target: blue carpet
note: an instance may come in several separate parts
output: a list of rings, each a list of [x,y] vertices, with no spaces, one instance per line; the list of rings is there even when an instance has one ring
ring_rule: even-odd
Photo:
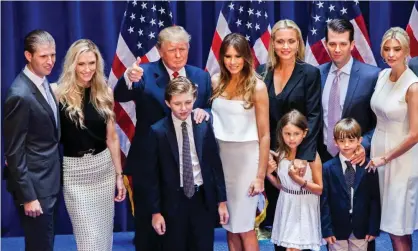
[[[134,235],[133,232],[123,232],[121,233],[115,233],[114,236],[113,251],[131,251],[135,250],[132,241]],[[75,240],[73,235],[57,235],[55,239],[55,251],[76,251],[76,247]],[[1,238],[1,250],[6,251],[24,251],[24,242],[22,237],[16,237],[12,238]],[[215,234],[215,238],[214,251],[227,251],[226,235],[225,230],[221,229],[216,229]],[[386,233],[382,233],[376,240],[376,251],[391,251],[392,249],[389,237]],[[269,240],[260,241],[260,251],[270,251],[274,250],[272,245]],[[418,251],[418,234],[416,231],[413,236],[414,250]],[[321,251],[326,250],[325,248],[322,248]]]

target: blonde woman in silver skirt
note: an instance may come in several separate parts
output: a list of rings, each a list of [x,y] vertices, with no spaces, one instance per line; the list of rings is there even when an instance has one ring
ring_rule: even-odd
[[[114,201],[119,202],[125,200],[126,190],[123,184],[119,140],[116,132],[113,108],[113,99],[112,90],[107,86],[103,71],[104,66],[102,57],[97,47],[91,40],[82,39],[73,43],[66,55],[62,73],[60,77],[58,86],[55,90],[57,98],[60,102],[61,140],[64,149],[63,170],[63,190],[65,203],[71,220],[78,251],[108,251],[112,250],[113,237]],[[115,185],[117,190],[117,194],[115,198]]]

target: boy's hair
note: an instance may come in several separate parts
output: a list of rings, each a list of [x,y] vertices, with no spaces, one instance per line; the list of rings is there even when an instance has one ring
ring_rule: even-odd
[[[172,96],[181,94],[190,93],[192,94],[194,99],[198,98],[197,97],[197,86],[190,81],[187,77],[179,76],[170,81],[165,90],[165,100],[169,102],[171,100]]]
[[[362,132],[361,127],[357,121],[353,118],[345,118],[337,122],[337,123],[334,128],[334,138],[335,140],[348,138],[351,139],[357,138],[358,139],[362,136]]]
[[[289,112],[282,116],[282,117],[278,123],[276,132],[277,142],[277,148],[276,152],[279,153],[280,158],[282,158],[287,157],[290,153],[290,148],[285,144],[284,139],[282,133],[283,128],[287,125],[290,124],[295,126],[299,128],[304,131],[308,129],[308,125],[307,118],[301,113],[298,110],[294,109]]]

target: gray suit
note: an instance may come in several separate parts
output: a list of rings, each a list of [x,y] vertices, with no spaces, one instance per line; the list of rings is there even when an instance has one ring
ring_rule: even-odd
[[[409,61],[409,67],[418,77],[418,56],[417,56],[413,58]]]
[[[11,192],[19,208],[22,224],[25,234],[26,250],[53,250],[53,212],[56,202],[56,196],[60,190],[61,171],[59,153],[60,125],[59,116],[57,123],[50,105],[36,86],[22,71],[16,78],[9,89],[4,106],[4,141],[7,164],[4,175],[7,180],[7,190]],[[42,215],[33,219],[24,215],[22,203],[39,200],[43,211]]]

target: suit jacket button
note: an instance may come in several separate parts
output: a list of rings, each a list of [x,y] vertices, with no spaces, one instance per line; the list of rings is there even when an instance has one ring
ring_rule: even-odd
[[[176,191],[180,191],[180,188],[177,188]]]

